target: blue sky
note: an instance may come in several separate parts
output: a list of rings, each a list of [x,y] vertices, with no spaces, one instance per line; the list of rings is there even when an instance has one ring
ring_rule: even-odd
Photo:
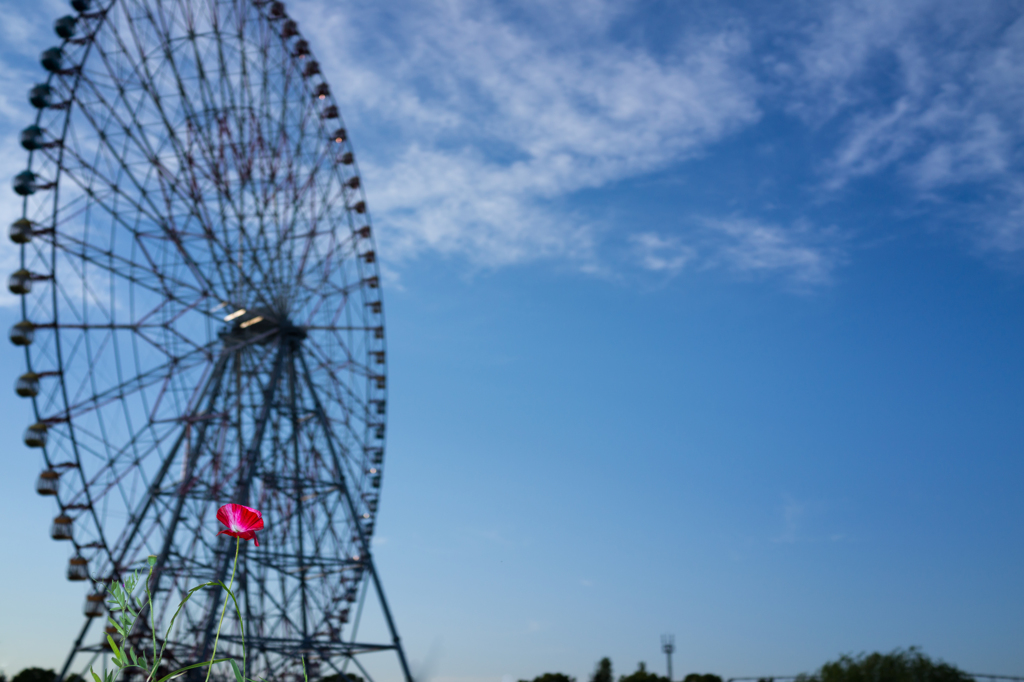
[[[676,634],[675,671],[740,676],[808,672],[838,654],[914,645],[973,672],[1024,674],[1022,444],[1024,440],[1024,2],[880,2],[758,3],[424,0],[415,3],[289,2],[339,101],[360,160],[384,268],[390,366],[388,465],[375,550],[415,671],[434,682],[507,682],[559,670],[583,679],[606,654],[621,674],[642,661],[661,672],[660,634]],[[31,411],[10,392],[0,394],[0,433],[10,445],[0,481],[0,670],[58,664],[79,622],[84,591],[63,579],[67,548],[46,537],[53,504],[32,492],[42,462],[19,442]],[[25,93],[41,74],[36,54],[55,42],[49,22],[68,11],[61,2],[4,3],[0,47],[0,164],[9,178],[25,163],[14,136],[32,117]],[[0,367],[0,385],[12,385],[22,362],[12,349]],[[0,219],[16,218],[17,205],[9,191],[0,196]],[[5,239],[0,258],[11,271],[17,252]],[[4,326],[18,319],[9,296],[0,312]]]

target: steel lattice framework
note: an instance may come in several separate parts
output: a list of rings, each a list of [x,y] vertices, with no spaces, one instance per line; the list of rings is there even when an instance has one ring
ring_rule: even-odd
[[[11,238],[22,245],[21,269],[11,277],[10,289],[22,296],[23,321],[11,330],[11,341],[24,348],[27,371],[19,380],[17,392],[32,399],[36,422],[26,432],[26,444],[41,449],[45,464],[38,491],[55,496],[60,508],[52,533],[73,546],[67,577],[92,582],[86,621],[61,675],[84,670],[103,650],[101,595],[107,585],[156,555],[154,610],[165,626],[187,587],[209,580],[227,580],[235,541],[217,536],[216,509],[236,501],[262,510],[266,524],[259,547],[243,546],[237,583],[242,623],[228,610],[219,651],[238,656],[243,625],[249,654],[247,675],[278,679],[301,673],[300,655],[323,675],[354,664],[368,677],[356,654],[393,649],[409,682],[408,666],[370,554],[384,455],[386,384],[384,325],[375,250],[357,165],[328,83],[282,3],[255,0],[72,0],[77,13],[57,20],[55,29],[64,42],[41,56],[49,77],[29,94],[38,118],[21,136],[30,160],[13,187],[24,199],[23,218],[12,225]],[[168,636],[166,669],[209,657],[222,593],[215,589],[192,598]],[[368,591],[376,591],[391,638],[383,644],[356,640],[357,614]]]

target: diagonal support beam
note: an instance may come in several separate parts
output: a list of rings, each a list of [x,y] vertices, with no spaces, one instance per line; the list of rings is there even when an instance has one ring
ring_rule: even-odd
[[[350,516],[358,533],[361,548],[370,572],[387,624],[407,682],[413,682],[413,680],[387,600],[370,551],[369,541],[360,523],[355,504],[347,485],[335,445],[335,438],[304,356],[301,352],[296,352],[302,367],[305,380],[309,391],[313,399],[317,416],[325,435],[335,469],[339,472],[338,486],[346,501]]]
[[[201,451],[205,444],[209,420],[204,420],[199,424],[196,444],[189,449],[193,454],[186,463],[181,482],[178,488],[177,499],[154,570],[152,581],[150,588],[153,593],[157,593],[164,569],[173,545],[173,540],[179,523],[181,519],[186,498],[186,493],[194,473]],[[214,378],[213,388],[206,409],[206,413],[212,413],[222,388],[224,375],[231,355],[225,351],[219,359]],[[187,427],[183,435],[187,434]],[[143,609],[142,614],[149,607]]]
[[[305,556],[305,541],[303,529],[303,518],[305,497],[302,487],[302,475],[296,475],[296,491],[295,489],[299,569],[302,636],[304,641],[310,638],[308,613],[309,603],[307,592],[307,575],[304,564]],[[299,440],[300,426],[298,408],[300,387],[297,375],[295,359],[299,352],[297,344],[290,344],[288,363],[290,421],[291,427],[291,441],[294,466],[297,473],[301,471],[300,444]]]

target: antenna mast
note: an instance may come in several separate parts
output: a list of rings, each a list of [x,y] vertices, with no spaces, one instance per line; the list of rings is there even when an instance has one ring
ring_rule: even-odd
[[[673,673],[672,670],[672,654],[675,650],[674,639],[674,635],[670,634],[662,635],[661,641],[662,643],[662,649],[667,657],[667,670],[669,682],[672,682]]]

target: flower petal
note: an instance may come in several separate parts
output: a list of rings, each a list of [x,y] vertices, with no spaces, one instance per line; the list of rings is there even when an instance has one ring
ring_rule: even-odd
[[[224,534],[246,540],[251,539],[259,546],[254,531],[263,529],[264,525],[261,513],[257,510],[242,505],[232,503],[221,506],[217,513],[217,519],[229,529],[223,530],[217,535]]]

